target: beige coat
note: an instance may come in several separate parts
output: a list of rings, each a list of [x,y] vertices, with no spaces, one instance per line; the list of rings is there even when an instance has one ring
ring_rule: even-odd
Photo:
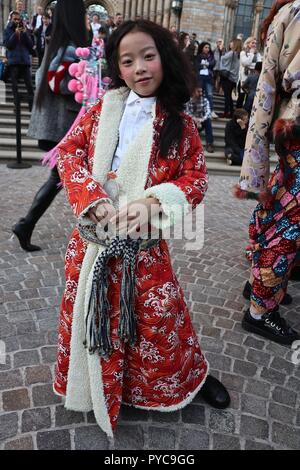
[[[300,115],[300,0],[296,0],[283,6],[278,12],[269,28],[264,54],[263,69],[258,84],[256,96],[254,102],[246,141],[244,158],[241,172],[240,185],[242,189],[258,192],[264,189],[268,181],[270,168],[269,157],[270,132],[275,120],[279,117],[285,119],[294,119]]]

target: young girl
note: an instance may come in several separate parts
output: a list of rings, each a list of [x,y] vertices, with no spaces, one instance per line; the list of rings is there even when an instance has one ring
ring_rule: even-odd
[[[168,31],[152,22],[137,20],[124,22],[111,36],[107,49],[107,59],[110,67],[113,87],[82,119],[79,125],[59,147],[58,169],[78,224],[72,235],[66,255],[66,287],[62,303],[59,330],[59,347],[54,390],[57,394],[66,395],[66,408],[83,411],[93,410],[99,426],[111,437],[116,425],[121,403],[144,409],[171,411],[181,408],[190,403],[200,389],[203,398],[216,408],[226,408],[231,400],[223,385],[208,374],[208,364],[201,350],[188,313],[182,291],[172,269],[166,240],[146,239],[143,243],[130,237],[133,232],[148,225],[167,227],[178,220],[188,204],[195,208],[203,199],[207,186],[207,175],[203,152],[197,129],[192,119],[181,111],[190,94],[187,84],[190,76],[188,65]],[[115,222],[125,237],[109,238],[110,228]],[[145,210],[136,213],[137,204]]]

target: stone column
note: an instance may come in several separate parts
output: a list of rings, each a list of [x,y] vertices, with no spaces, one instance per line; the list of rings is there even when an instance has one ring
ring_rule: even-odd
[[[238,5],[238,0],[225,0],[225,11],[224,20],[223,37],[225,46],[227,49],[229,41],[232,39],[234,24],[236,9]]]
[[[125,13],[124,18],[127,20],[131,18],[131,2],[132,1],[128,0],[124,2],[125,6]]]
[[[163,0],[158,0],[157,4],[157,8],[156,21],[158,24],[162,24],[163,16]]]
[[[134,20],[137,13],[137,1],[139,0],[132,0],[131,5],[131,13],[130,18]]]
[[[252,36],[255,36],[253,37],[258,38],[259,29],[261,12],[263,11],[263,1],[261,0],[257,0],[255,7],[255,16],[252,31]]]

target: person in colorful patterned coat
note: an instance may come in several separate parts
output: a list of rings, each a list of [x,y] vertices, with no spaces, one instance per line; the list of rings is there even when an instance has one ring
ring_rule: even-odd
[[[227,408],[230,398],[224,386],[209,374],[209,366],[200,347],[188,313],[182,290],[173,271],[166,240],[147,237],[141,245],[141,238],[135,239],[133,232],[148,233],[149,225],[163,230],[180,220],[181,215],[201,202],[207,189],[207,171],[202,147],[197,128],[191,117],[183,112],[184,104],[189,98],[189,65],[167,30],[148,20],[125,21],[110,37],[106,52],[112,78],[112,87],[97,104],[88,111],[79,124],[59,146],[58,169],[70,203],[78,223],[71,237],[66,254],[66,286],[60,312],[58,355],[54,386],[55,393],[66,397],[66,409],[86,411],[93,410],[99,426],[111,437],[115,429],[121,404],[160,411],[174,411],[190,403],[198,392],[211,405],[218,408]],[[118,226],[119,236],[112,236],[112,225]]]
[[[251,283],[251,304],[244,317],[242,324],[245,329],[282,344],[291,344],[300,337],[280,315],[278,308],[286,293],[288,278],[293,267],[299,262],[300,228],[300,101],[299,93],[300,74],[300,1],[276,0],[262,27],[262,38],[265,44],[263,65],[253,106],[246,143],[239,188],[236,193],[240,197],[252,197],[260,201],[253,213],[250,223],[249,231],[252,256]],[[279,161],[273,174],[269,180],[269,148],[272,132]]]

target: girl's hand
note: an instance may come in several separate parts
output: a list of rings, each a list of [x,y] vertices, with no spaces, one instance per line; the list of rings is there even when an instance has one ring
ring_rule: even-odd
[[[159,201],[155,198],[150,197],[148,198],[143,198],[132,202],[120,209],[118,213],[113,216],[109,221],[110,224],[117,224],[117,233],[124,236],[131,236],[135,234],[139,237],[145,227],[148,231],[148,224],[151,223],[151,215],[157,215],[160,211],[160,205]]]
[[[98,205],[90,209],[88,213],[88,217],[96,224],[100,223],[103,226],[107,225],[108,221],[115,215],[116,211],[113,205],[107,202],[100,202]]]

